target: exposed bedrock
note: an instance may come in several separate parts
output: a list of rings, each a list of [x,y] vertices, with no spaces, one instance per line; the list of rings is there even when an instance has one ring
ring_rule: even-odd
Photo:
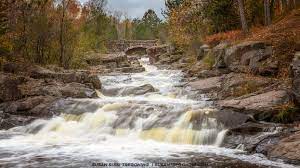
[[[97,75],[95,75],[87,71],[61,70],[52,70],[36,66],[26,64],[6,63],[3,67],[4,72],[0,73],[0,128],[2,129],[6,129],[17,126],[27,124],[34,119],[39,118],[50,117],[54,115],[54,113],[51,109],[54,104],[60,99],[73,98],[96,98],[97,96],[95,89],[101,89],[101,82]]]
[[[123,52],[122,52],[117,53],[104,54],[98,53],[87,53],[88,56],[85,60],[91,70],[101,74],[116,72],[131,73],[135,73],[142,72],[145,70],[140,64],[138,60],[139,57],[133,56],[130,57]]]

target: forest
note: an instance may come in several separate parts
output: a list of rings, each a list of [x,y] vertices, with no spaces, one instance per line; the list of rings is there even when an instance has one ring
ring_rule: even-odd
[[[291,9],[296,8],[296,0],[261,0],[257,1],[249,0],[205,0],[201,1],[197,0],[165,0],[166,8],[161,11],[165,18],[159,18],[155,12],[151,9],[146,12],[142,18],[128,18],[125,13],[106,10],[107,0],[91,0],[83,4],[76,0],[2,0],[0,6],[1,12],[0,39],[1,47],[0,54],[10,60],[19,59],[23,59],[35,63],[43,65],[48,64],[56,64],[65,68],[76,68],[80,67],[80,59],[86,51],[106,52],[106,45],[109,40],[132,39],[142,40],[149,39],[159,39],[161,43],[172,43],[181,47],[186,47],[198,42],[200,43],[209,38],[210,35],[242,29],[243,33],[250,33],[252,28],[259,28],[269,25],[291,11]],[[233,36],[238,36],[236,31]]]
[[[127,39],[155,39],[159,37],[164,26],[162,22],[157,16],[153,10],[146,11],[144,18],[130,20],[126,15],[119,11],[110,12],[105,10],[106,0],[92,0],[82,5],[78,0],[63,0],[59,1],[51,0],[5,0],[0,3],[1,15],[1,39],[0,41],[1,45],[0,54],[12,60],[17,59],[23,59],[35,63],[43,65],[48,64],[56,64],[65,68],[76,68],[84,52],[88,51],[105,52],[106,48],[105,44],[110,40]]]
[[[300,0],[295,0],[0,0],[0,167],[30,167],[34,168],[47,167],[116,167],[149,168],[154,167],[271,168],[295,168],[300,166]]]

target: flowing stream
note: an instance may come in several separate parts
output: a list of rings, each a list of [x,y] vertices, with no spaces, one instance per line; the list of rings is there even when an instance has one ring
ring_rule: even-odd
[[[280,162],[270,161],[260,155],[248,155],[240,150],[225,149],[220,147],[227,129],[214,118],[210,118],[210,113],[214,110],[211,106],[211,102],[207,101],[204,96],[196,99],[195,94],[187,89],[183,89],[183,75],[181,71],[171,70],[160,70],[154,66],[150,65],[147,58],[142,58],[140,61],[147,71],[142,73],[130,74],[119,74],[100,77],[103,85],[103,92],[98,91],[99,99],[70,99],[65,102],[61,115],[48,120],[37,120],[27,126],[14,128],[7,131],[0,131],[0,167],[130,167],[164,167],[163,164],[179,164],[176,166],[183,166],[190,167],[194,164],[205,167],[209,165],[212,167],[216,166],[240,164],[245,166],[246,162],[251,167],[259,166],[264,167],[294,167]],[[151,85],[156,89],[146,93],[145,89]]]

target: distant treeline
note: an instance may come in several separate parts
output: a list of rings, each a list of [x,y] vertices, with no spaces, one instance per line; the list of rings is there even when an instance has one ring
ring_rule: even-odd
[[[163,37],[159,31],[163,29],[163,24],[153,10],[148,10],[142,19],[128,19],[125,14],[118,12],[110,12],[105,10],[107,0],[90,0],[86,3],[82,5],[78,0],[0,0],[0,56],[5,56],[9,59],[23,59],[34,63],[43,64],[56,64],[66,68],[75,67],[80,66],[81,59],[86,51],[106,52],[105,44],[110,40],[125,39],[155,39]]]

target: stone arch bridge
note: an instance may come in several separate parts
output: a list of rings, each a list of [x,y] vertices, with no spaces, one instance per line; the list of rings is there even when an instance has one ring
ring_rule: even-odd
[[[137,52],[146,52],[147,49],[152,47],[157,46],[158,40],[112,40],[114,41],[110,41],[107,45],[107,47],[110,53],[117,52],[124,52],[128,55],[130,55]]]

